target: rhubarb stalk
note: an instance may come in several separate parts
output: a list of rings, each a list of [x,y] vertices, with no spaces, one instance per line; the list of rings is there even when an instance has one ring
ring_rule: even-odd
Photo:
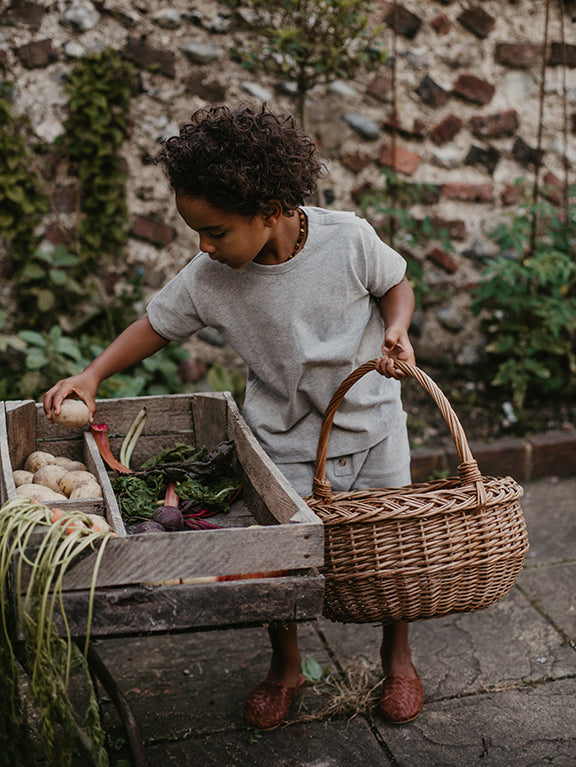
[[[108,426],[105,422],[100,424],[92,424],[90,428],[102,458],[108,465],[112,469],[118,472],[127,474],[132,473],[132,470],[117,460],[112,453],[109,442]]]

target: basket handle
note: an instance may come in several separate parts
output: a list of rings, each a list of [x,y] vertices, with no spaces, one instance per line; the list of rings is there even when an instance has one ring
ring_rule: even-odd
[[[486,495],[482,475],[472,454],[464,431],[448,400],[436,383],[418,367],[400,360],[395,360],[394,365],[407,375],[416,379],[434,400],[450,430],[459,458],[458,475],[462,485],[476,484],[478,507],[483,507],[486,501]],[[373,359],[359,366],[340,384],[327,407],[322,422],[317,450],[315,475],[313,481],[313,497],[318,500],[332,501],[332,486],[325,473],[328,441],[335,414],[345,395],[352,386],[356,382],[367,373],[377,369],[378,359]]]

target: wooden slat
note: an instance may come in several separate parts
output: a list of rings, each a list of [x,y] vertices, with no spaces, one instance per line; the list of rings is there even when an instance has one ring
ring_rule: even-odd
[[[229,393],[200,393],[192,399],[190,407],[196,442],[197,446],[205,446],[209,449],[213,449],[220,443],[228,439],[228,413],[230,409],[236,409],[236,404]]]
[[[188,531],[112,538],[107,544],[98,575],[97,586],[100,587],[198,577],[298,569],[319,566],[323,563],[323,550],[319,549],[314,527],[312,533],[308,525],[284,525],[263,527],[229,528],[221,530]],[[92,582],[95,554],[90,554],[71,566],[63,581],[65,589],[87,589]]]
[[[95,423],[104,422],[109,426],[110,435],[125,435],[128,431],[139,411],[142,407],[146,407],[147,412],[145,434],[151,434],[171,432],[176,435],[180,432],[188,432],[191,427],[190,414],[189,410],[191,399],[197,395],[187,394],[177,394],[166,396],[161,395],[155,396],[115,399],[96,400],[97,410],[95,418]]]
[[[282,524],[290,523],[296,515],[297,521],[322,526],[321,522],[288,482],[273,462],[261,447],[241,416],[237,413],[229,412],[228,427],[229,438],[234,441],[238,455],[245,473],[250,479],[254,492],[258,494],[267,508],[272,512],[276,520]]]
[[[125,536],[126,531],[117,500],[111,485],[106,466],[101,457],[94,438],[91,432],[84,433],[84,442],[88,465],[92,467],[90,470],[95,474],[102,489],[105,503],[105,508],[104,515],[107,521],[118,535]]]
[[[322,613],[324,578],[314,571],[306,574],[266,579],[235,581],[211,584],[103,589],[96,590],[91,633],[93,638],[244,626],[280,621],[295,622],[313,620]],[[88,599],[88,591],[65,593],[64,606],[71,633],[75,636],[85,636]],[[55,621],[58,628],[63,629],[61,618],[56,614]]]
[[[20,401],[6,402],[6,437],[8,445],[12,470],[22,469],[27,456],[36,449],[35,445],[36,437],[36,404],[32,400],[28,401]]]
[[[7,431],[6,405],[3,401],[0,404],[0,502],[3,504],[14,494],[15,490],[12,467],[9,450]]]

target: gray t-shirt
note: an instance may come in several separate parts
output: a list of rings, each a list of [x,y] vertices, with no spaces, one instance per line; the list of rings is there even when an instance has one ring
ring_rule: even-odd
[[[206,325],[218,329],[248,365],[248,378],[243,412],[248,425],[271,458],[279,462],[314,461],[322,415],[334,391],[350,372],[363,362],[378,356],[385,333],[376,300],[403,279],[406,263],[398,253],[382,242],[368,222],[352,213],[304,207],[308,220],[308,238],[296,257],[278,265],[263,265],[252,262],[238,271],[210,259],[206,253],[199,253],[159,292],[146,308],[152,328],[166,339],[182,341]],[[352,387],[337,412],[328,445],[328,457],[351,454],[371,447],[384,438],[401,411],[400,383],[371,371]]]

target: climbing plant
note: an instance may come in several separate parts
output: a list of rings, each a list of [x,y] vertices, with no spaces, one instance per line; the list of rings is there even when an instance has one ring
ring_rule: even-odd
[[[102,257],[119,257],[128,235],[127,227],[128,215],[125,192],[127,172],[120,150],[129,130],[130,99],[135,90],[136,81],[133,66],[112,49],[107,49],[99,53],[82,59],[73,71],[65,88],[68,98],[68,116],[64,123],[64,133],[56,145],[75,167],[80,181],[82,214],[78,227],[78,254],[83,267],[101,267]]]
[[[571,189],[570,202],[562,212],[545,200],[523,206],[507,221],[498,226],[491,235],[499,247],[499,254],[488,264],[474,293],[473,310],[481,319],[481,326],[487,341],[485,348],[488,364],[483,364],[483,371],[493,371],[488,382],[495,390],[511,392],[515,406],[521,410],[527,400],[538,402],[552,396],[568,401],[576,395],[576,260],[576,188]],[[534,237],[533,222],[536,217],[540,224]]]
[[[0,94],[0,234],[9,255],[5,276],[13,279],[17,285],[26,280],[25,275],[30,256],[37,248],[40,239],[35,230],[48,207],[48,200],[38,174],[34,172],[34,165],[29,145],[31,138],[27,119],[13,116],[11,99],[12,87],[4,82]]]

